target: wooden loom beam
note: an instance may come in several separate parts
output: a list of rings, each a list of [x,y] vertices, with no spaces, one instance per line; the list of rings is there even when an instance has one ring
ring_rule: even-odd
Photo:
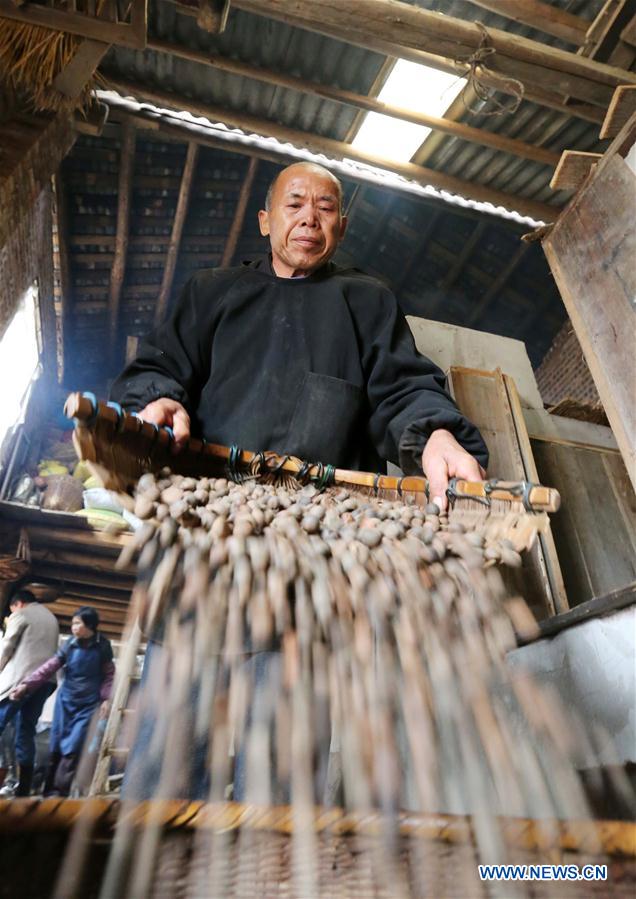
[[[538,220],[554,221],[559,211],[557,207],[509,194],[410,163],[401,163],[363,151],[343,142],[290,128],[264,119],[218,106],[214,106],[166,91],[150,88],[142,84],[111,78],[110,85],[121,93],[177,109],[187,110],[196,115],[253,133],[271,136],[284,143],[288,142],[316,153],[321,153],[336,159],[352,159],[395,173],[424,186],[431,186],[480,202],[484,202],[514,210]]]
[[[198,153],[198,145],[194,142],[188,142],[187,151],[171,233],[167,251],[161,286],[157,301],[155,313],[155,325],[159,325],[164,318],[172,287],[178,254],[187,213]]]
[[[118,193],[117,226],[115,244],[115,254],[111,273],[109,293],[109,342],[111,358],[116,359],[116,344],[119,315],[120,302],[125,271],[127,246],[129,227],[130,204],[132,188],[132,173],[134,165],[135,141],[135,129],[129,122],[124,125],[121,148]]]
[[[247,169],[239,194],[234,215],[225,246],[220,264],[222,268],[230,266],[235,253],[238,242],[245,218],[247,208],[258,166],[258,160],[252,156],[249,161]]]
[[[159,40],[151,40],[148,45],[148,49],[167,54],[233,74],[316,96],[363,110],[378,113],[416,124],[475,143],[554,167],[558,162],[558,154],[516,139],[494,133],[445,118],[432,116],[387,104],[373,97],[369,97],[327,84],[322,84],[260,67],[252,66],[238,60],[217,56],[213,56],[170,42]]]

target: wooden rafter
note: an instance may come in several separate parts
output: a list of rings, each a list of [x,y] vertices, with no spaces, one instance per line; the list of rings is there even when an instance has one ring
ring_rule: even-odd
[[[147,18],[147,8],[148,0],[131,0],[129,21],[111,21],[107,19],[66,9],[30,3],[19,4],[11,0],[0,0],[0,17],[62,32],[66,32],[97,41],[137,49],[144,49],[146,44]]]
[[[256,67],[228,57],[213,56],[175,43],[159,40],[151,40],[148,45],[149,49],[251,79],[257,80],[320,97],[366,111],[375,112],[408,122],[429,127],[433,130],[547,165],[556,166],[559,156],[543,148],[534,146],[515,139],[474,127],[446,118],[428,115],[397,107],[355,92],[277,72],[263,67]]]
[[[555,5],[537,0],[468,0],[474,5],[568,42],[578,47],[584,43],[590,22],[585,19],[568,12]]]
[[[91,78],[110,46],[104,42],[87,39],[81,42],[75,54],[62,71],[58,74],[53,83],[53,87],[61,93],[70,98],[75,99],[80,95]]]
[[[404,266],[402,276],[399,281],[395,283],[394,288],[397,295],[407,283],[415,268],[425,255],[425,251],[432,233],[438,222],[441,215],[441,209],[431,209],[429,218],[420,235],[416,245],[408,260]]]
[[[512,275],[530,248],[530,243],[521,243],[506,265],[502,268],[497,276],[478,301],[472,308],[465,321],[465,326],[470,327],[478,321],[481,315],[491,302],[504,288],[509,281]]]
[[[160,324],[164,318],[172,286],[183,229],[187,214],[192,183],[196,166],[198,151],[198,145],[193,142],[189,142],[188,147],[171,234],[167,252],[161,287],[157,301],[155,313],[155,325]]]
[[[235,253],[238,242],[245,218],[247,208],[258,166],[258,160],[255,158],[250,158],[247,170],[238,198],[234,216],[224,249],[220,267],[225,267],[230,266]]]
[[[488,58],[487,67],[500,76],[505,78],[516,79],[551,90],[556,90],[598,105],[607,106],[611,89],[621,83],[636,83],[636,73],[631,73],[497,29],[489,28],[393,0],[235,0],[236,7],[272,18],[283,18],[290,23],[366,46],[380,43],[394,46],[393,55],[405,56],[411,50],[440,55],[453,59],[471,56],[486,44],[495,51]]]
[[[207,104],[169,92],[150,88],[142,84],[111,78],[112,87],[126,94],[175,109],[187,110],[199,116],[253,133],[266,135],[339,160],[350,158],[400,175],[419,184],[446,190],[472,200],[500,205],[542,221],[553,221],[558,213],[558,208],[529,199],[512,195],[486,186],[465,181],[459,178],[411,163],[401,163],[363,151],[343,142],[304,132],[247,114]]]
[[[634,13],[632,0],[607,0],[588,29],[585,42],[578,54],[591,59],[602,58],[607,58],[621,35],[622,30]]]
[[[457,257],[455,261],[441,283],[441,288],[446,290],[452,287],[456,283],[482,237],[486,229],[488,223],[485,221],[481,221],[476,226]]]
[[[129,227],[129,217],[135,147],[135,129],[130,123],[126,123],[123,128],[120,162],[118,193],[117,226],[115,244],[115,254],[111,272],[109,294],[109,342],[111,358],[116,359],[120,301],[125,271],[127,246]]]
[[[60,169],[54,176],[59,270],[60,308],[61,312],[62,354],[61,366],[63,375],[66,370],[66,349],[69,345],[70,325],[73,318],[73,300],[69,253],[69,231],[68,198],[65,186]]]

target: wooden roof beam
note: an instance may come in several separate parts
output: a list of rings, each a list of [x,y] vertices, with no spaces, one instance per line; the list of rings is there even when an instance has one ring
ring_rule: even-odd
[[[431,214],[418,239],[416,246],[405,265],[400,280],[395,283],[394,288],[395,293],[398,294],[405,287],[417,264],[421,262],[425,254],[426,248],[434,229],[438,222],[441,215],[441,209],[433,209]]]
[[[117,358],[116,348],[120,301],[125,272],[126,256],[129,227],[129,218],[135,147],[135,129],[131,122],[124,123],[121,148],[118,193],[117,226],[115,241],[115,255],[111,272],[109,295],[109,344],[112,362]]]
[[[159,325],[164,317],[171,291],[182,234],[187,212],[198,152],[198,145],[194,142],[189,142],[187,152],[171,234],[167,252],[162,282],[157,302],[155,314],[155,325]]]
[[[636,74],[503,31],[433,12],[395,0],[234,0],[236,7],[358,44],[374,49],[378,49],[378,42],[393,49],[384,51],[392,55],[409,57],[409,49],[454,59],[472,56],[486,45],[496,51],[487,58],[487,69],[507,77],[499,80],[499,90],[506,79],[519,79],[552,90],[557,90],[590,102],[606,106],[609,101],[602,88],[613,88],[622,83],[636,83]]]
[[[472,308],[464,324],[466,327],[470,327],[478,321],[481,315],[491,302],[503,289],[509,281],[512,275],[530,248],[530,244],[526,242],[522,242],[510,259],[507,265],[502,268],[499,274],[492,282],[480,299]]]
[[[169,108],[189,111],[197,116],[204,116],[211,120],[252,133],[271,136],[283,143],[289,142],[296,146],[340,160],[349,158],[399,175],[423,186],[432,186],[478,202],[484,202],[503,207],[542,221],[555,221],[560,208],[529,199],[513,195],[482,185],[469,182],[450,175],[410,163],[401,163],[363,151],[343,142],[290,128],[271,121],[225,108],[207,104],[169,92],[150,88],[142,84],[111,78],[110,85],[125,95],[147,100]],[[241,152],[247,152],[242,145]]]
[[[447,290],[451,288],[457,281],[473,253],[477,245],[481,239],[488,224],[485,220],[477,224],[449,271],[443,279],[440,285],[442,289]]]
[[[62,377],[66,371],[66,353],[69,346],[70,324],[73,319],[73,297],[71,283],[69,245],[68,198],[60,170],[54,176],[55,203],[56,215],[60,286],[61,328],[61,348],[62,358],[61,363]]]
[[[467,0],[472,4],[519,23],[533,28],[547,34],[557,37],[578,47],[584,43],[586,38],[586,33],[591,23],[587,20],[566,11],[557,6],[538,0]]]
[[[249,160],[247,171],[238,197],[235,213],[224,249],[221,261],[221,267],[227,267],[231,265],[242,229],[249,200],[253,184],[258,167],[258,160],[253,157]]]
[[[369,97],[344,89],[288,75],[265,68],[252,66],[234,59],[206,54],[175,43],[159,40],[151,40],[148,45],[150,49],[233,74],[309,94],[366,111],[373,112],[416,124],[484,146],[555,167],[558,163],[559,154],[501,135],[445,118],[425,114],[387,104],[373,97]]]

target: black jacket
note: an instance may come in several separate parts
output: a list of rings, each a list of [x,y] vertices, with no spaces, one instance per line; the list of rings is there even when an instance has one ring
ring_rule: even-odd
[[[208,441],[253,450],[273,450],[346,468],[378,470],[380,459],[394,461],[407,473],[421,473],[421,452],[433,429],[446,428],[485,468],[488,454],[478,430],[462,416],[445,389],[445,376],[429,359],[417,353],[410,331],[391,291],[375,279],[354,269],[339,269],[331,262],[307,278],[277,278],[266,259],[235,268],[200,271],[188,281],[169,321],[140,343],[138,356],[115,381],[111,398],[138,412],[153,399],[168,397],[181,401],[191,415],[193,435],[205,437]]]

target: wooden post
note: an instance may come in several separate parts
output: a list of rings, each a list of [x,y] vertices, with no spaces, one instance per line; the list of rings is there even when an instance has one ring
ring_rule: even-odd
[[[601,161],[544,240],[543,247],[623,457],[633,485],[636,489],[636,361],[636,316],[634,309],[636,294],[636,226],[633,212],[636,205],[636,177],[620,154],[628,152],[636,137],[636,114],[634,114]]]
[[[183,228],[187,213],[191,188],[195,170],[198,151],[198,145],[191,141],[188,145],[186,160],[182,176],[178,200],[169,243],[161,286],[155,312],[155,325],[160,324],[164,317],[170,295]]]
[[[248,168],[240,191],[234,216],[223,253],[221,263],[221,267],[225,267],[230,266],[234,255],[245,217],[246,211],[254,180],[258,167],[258,160],[252,157],[249,161]]]
[[[240,128],[246,131],[274,137],[284,143],[289,142],[298,147],[321,153],[336,159],[354,159],[398,174],[417,183],[449,191],[470,199],[500,205],[545,222],[554,221],[559,208],[513,195],[410,163],[401,163],[363,151],[343,142],[296,130],[270,121],[219,106],[214,106],[164,91],[112,77],[110,83],[113,88],[139,98],[143,98],[168,107],[187,110],[198,116],[204,116],[213,121],[221,121],[230,126]]]
[[[114,259],[111,273],[109,295],[109,347],[112,361],[117,360],[117,335],[121,292],[125,273],[126,256],[129,225],[129,216],[135,148],[135,128],[128,122],[124,124],[121,149],[118,194],[117,229],[116,234]]]

